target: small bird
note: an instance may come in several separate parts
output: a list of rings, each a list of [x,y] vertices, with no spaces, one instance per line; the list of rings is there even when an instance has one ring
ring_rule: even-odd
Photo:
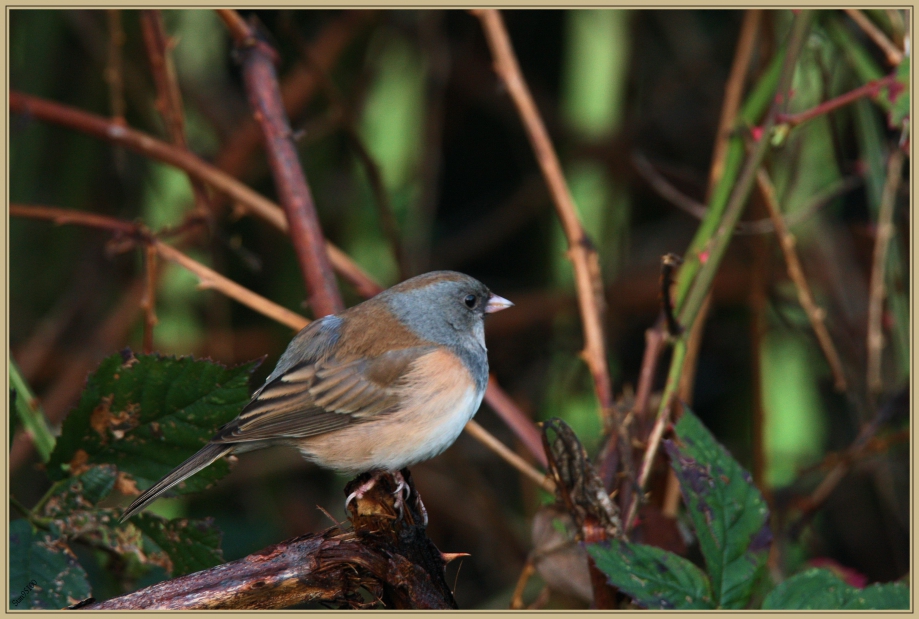
[[[347,498],[361,497],[383,473],[396,473],[400,492],[404,483],[398,470],[434,457],[449,447],[479,408],[488,382],[488,363],[484,335],[484,316],[512,306],[510,301],[492,293],[484,284],[469,276],[453,271],[435,271],[409,279],[348,310],[313,321],[295,336],[264,383],[238,417],[218,430],[212,441],[135,499],[120,519],[127,520],[172,487],[226,455],[277,445],[293,445],[308,461],[349,476],[371,471],[375,475]]]

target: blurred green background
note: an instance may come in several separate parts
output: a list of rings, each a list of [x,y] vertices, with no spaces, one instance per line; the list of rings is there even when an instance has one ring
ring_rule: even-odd
[[[558,416],[573,426],[592,456],[602,441],[591,377],[578,356],[582,338],[564,237],[519,118],[494,73],[479,21],[464,11],[367,11],[283,10],[242,12],[259,20],[279,52],[281,82],[309,93],[290,117],[325,234],[385,286],[426,270],[445,268],[467,272],[517,304],[486,323],[491,366],[501,384],[534,420]],[[909,568],[909,444],[891,443],[859,461],[800,536],[782,528],[827,472],[817,466],[826,454],[845,449],[877,411],[893,406],[886,432],[905,428],[909,370],[908,182],[901,185],[888,266],[882,394],[865,389],[867,307],[874,234],[889,154],[900,138],[879,104],[865,99],[796,129],[768,162],[786,214],[805,209],[814,195],[846,179],[853,186],[793,228],[804,268],[842,359],[851,387],[839,394],[790,282],[774,234],[739,236],[733,240],[716,279],[698,362],[692,407],[768,494],[784,556],[777,569],[789,571],[809,557],[828,557],[877,581],[898,578]],[[742,10],[576,11],[505,11],[504,15],[518,58],[562,162],[585,227],[599,250],[606,294],[609,359],[616,396],[637,385],[646,331],[659,316],[659,257],[686,250],[699,221],[661,197],[632,162],[640,154],[684,194],[704,204],[717,125],[743,14]],[[143,318],[139,307],[143,260],[138,250],[118,254],[104,231],[12,218],[9,237],[11,353],[56,426],[74,404],[87,375],[104,356],[125,347],[141,349]],[[429,535],[442,551],[471,553],[447,568],[461,608],[506,608],[529,550],[533,514],[546,497],[480,444],[465,436],[443,455],[412,470],[431,516]],[[185,173],[72,131],[13,114],[9,120],[9,201],[88,211],[143,223],[154,230],[180,225],[195,205]],[[157,502],[153,510],[168,516],[214,517],[223,534],[224,557],[230,561],[288,537],[331,526],[316,504],[342,518],[342,479],[304,464],[296,453],[279,448],[243,455],[229,477],[201,495]],[[212,10],[163,11],[183,98],[188,147],[274,200],[276,196],[261,146],[239,145],[250,112],[225,28]],[[111,117],[112,113],[110,11],[16,10],[9,12],[10,88]],[[154,349],[165,354],[205,356],[230,365],[267,355],[252,384],[261,384],[293,332],[212,291],[198,291],[196,277],[167,263],[157,285]],[[289,241],[268,225],[225,204],[187,253],[231,279],[295,311],[306,313],[304,285]],[[802,111],[889,72],[884,56],[842,12],[820,11],[796,73],[791,111]],[[166,140],[136,11],[119,11],[122,95],[127,124]],[[766,11],[746,83],[748,92],[785,38],[791,13]],[[30,506],[46,491],[34,452],[13,450],[10,492]],[[364,147],[380,173],[405,256],[400,266],[384,228],[366,164],[354,142]],[[486,406],[476,419],[510,446],[515,437]],[[100,570],[90,574],[98,600],[119,594],[117,581]],[[896,41],[899,12],[869,11],[869,16]],[[586,607],[584,601],[554,591],[546,602],[550,608]],[[743,219],[769,216],[755,193]],[[347,305],[361,300],[345,282],[341,286]],[[753,428],[761,415],[761,445]]]

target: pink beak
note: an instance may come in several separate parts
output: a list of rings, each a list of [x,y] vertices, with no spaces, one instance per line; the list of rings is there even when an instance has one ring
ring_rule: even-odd
[[[485,313],[494,313],[513,306],[514,304],[508,300],[492,293],[485,308]]]

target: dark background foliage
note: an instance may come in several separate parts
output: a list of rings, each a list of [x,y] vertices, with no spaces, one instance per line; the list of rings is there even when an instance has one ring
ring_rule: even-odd
[[[464,11],[378,11],[284,10],[243,13],[257,18],[279,52],[282,79],[303,63],[303,50],[336,28],[344,32],[340,54],[324,48],[331,69],[291,120],[325,234],[387,286],[400,279],[365,171],[348,136],[349,123],[379,164],[408,258],[408,275],[443,267],[469,273],[517,305],[486,323],[492,371],[515,400],[536,419],[565,418],[594,456],[601,440],[590,376],[577,354],[583,342],[570,272],[554,210],[519,118],[495,75],[479,22]],[[850,445],[863,425],[885,406],[895,407],[893,429],[904,429],[909,367],[897,338],[904,328],[893,309],[885,313],[884,391],[876,398],[864,386],[866,316],[877,210],[870,198],[899,137],[879,107],[866,99],[817,120],[792,136],[771,162],[788,210],[800,209],[807,192],[851,176],[860,182],[794,230],[807,275],[824,307],[851,386],[838,394],[787,276],[774,234],[734,238],[716,280],[698,361],[692,408],[755,479],[770,503],[782,556],[770,564],[774,577],[792,572],[811,559],[831,560],[875,582],[900,578],[909,567],[908,448],[879,436],[877,453],[857,459],[846,478],[796,537],[788,529],[802,503],[828,472],[821,459]],[[568,11],[528,10],[503,14],[522,69],[555,143],[604,269],[610,367],[617,397],[638,383],[646,332],[658,317],[660,256],[685,251],[699,222],[657,194],[632,162],[640,153],[687,196],[704,203],[717,126],[743,12],[713,10],[631,11],[583,19]],[[125,347],[140,349],[143,323],[140,306],[141,252],[115,253],[105,231],[14,218],[10,223],[10,351],[54,424],[76,405],[86,377],[102,358]],[[546,496],[479,444],[464,434],[449,451],[412,471],[431,516],[429,535],[442,551],[471,553],[447,567],[461,608],[506,608],[531,545],[532,516]],[[179,225],[192,204],[187,176],[135,154],[64,128],[10,116],[9,194],[11,202],[56,206],[142,221],[153,230]],[[281,540],[331,525],[316,504],[341,519],[345,479],[304,464],[296,453],[279,448],[241,456],[230,475],[208,491],[159,502],[153,510],[165,516],[213,517],[223,533],[223,558],[234,559]],[[110,33],[106,11],[14,11],[10,12],[10,88],[110,117],[112,111],[106,72]],[[238,364],[268,355],[250,385],[260,385],[293,333],[212,291],[197,291],[193,277],[170,264],[163,269],[157,296],[156,351]],[[185,106],[189,147],[207,160],[218,161],[250,113],[227,33],[211,11],[165,11]],[[260,220],[235,214],[231,204],[189,254],[242,285],[297,312],[305,312],[303,283],[289,240]],[[829,40],[829,21],[840,25],[880,68],[885,58],[842,12],[821,12],[797,85],[803,109],[862,84],[843,47]],[[125,120],[131,127],[164,136],[136,11],[122,11]],[[34,504],[48,488],[34,453],[14,443],[10,490],[25,506]],[[752,86],[785,37],[790,14],[768,10],[747,83]],[[277,194],[259,149],[237,176],[271,199]],[[906,182],[894,213],[902,273],[908,274]],[[97,599],[120,594],[116,577],[87,567]],[[485,406],[477,420],[510,446],[515,437]],[[584,607],[584,602],[553,592],[548,607]],[[759,197],[753,198],[744,219],[768,217]],[[909,293],[905,274],[888,295],[905,303]],[[361,300],[347,284],[341,287],[348,305]],[[761,418],[766,439],[753,430]]]

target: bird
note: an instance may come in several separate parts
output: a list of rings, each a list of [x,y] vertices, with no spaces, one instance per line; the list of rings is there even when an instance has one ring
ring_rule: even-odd
[[[293,338],[267,378],[235,420],[223,425],[206,445],[137,497],[120,517],[123,523],[171,488],[224,456],[276,445],[294,445],[306,460],[345,475],[374,474],[345,501],[361,497],[384,473],[394,474],[400,493],[405,486],[400,470],[438,455],[451,446],[482,403],[489,376],[483,316],[514,306],[510,301],[491,292],[481,281],[455,271],[433,271],[406,280],[359,304],[311,322]]]

